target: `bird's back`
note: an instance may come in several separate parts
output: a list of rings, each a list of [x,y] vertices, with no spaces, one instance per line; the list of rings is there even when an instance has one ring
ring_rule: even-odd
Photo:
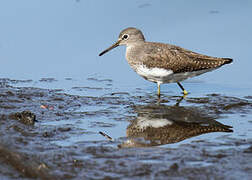
[[[127,52],[126,56],[130,64],[142,64],[149,68],[158,68],[169,69],[173,71],[173,73],[190,72],[203,70],[210,69],[214,69],[220,67],[225,64],[231,63],[233,59],[227,58],[221,58],[213,57],[201,54],[182,48],[178,46],[168,44],[151,42],[141,42],[143,43],[135,44],[129,48],[129,51],[127,47]]]

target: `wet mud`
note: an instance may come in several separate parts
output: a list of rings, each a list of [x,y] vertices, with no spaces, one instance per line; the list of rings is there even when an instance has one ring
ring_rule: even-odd
[[[113,92],[99,96],[82,96],[68,94],[59,89],[44,89],[32,87],[16,87],[15,84],[32,82],[6,79],[0,79],[0,176],[6,179],[34,178],[43,179],[166,179],[249,179],[252,175],[252,140],[248,132],[243,132],[239,135],[235,136],[242,128],[236,127],[240,124],[251,125],[252,101],[251,96],[241,97],[230,97],[218,94],[212,94],[198,98],[188,97],[184,99],[176,96],[164,97],[159,101],[154,94],[144,94],[140,96],[126,92]],[[100,135],[98,131],[105,132],[109,135],[113,129],[119,128],[121,123],[127,123],[127,127],[120,130],[121,134],[116,137],[107,138]],[[39,82],[52,83],[58,80],[45,78]],[[76,89],[81,90],[89,90],[87,85]],[[92,90],[103,91],[100,89],[92,86]],[[107,83],[113,82],[106,79],[101,81]],[[72,142],[70,139],[74,137],[79,140]],[[231,119],[236,123],[230,123]],[[90,79],[91,82],[97,79]]]

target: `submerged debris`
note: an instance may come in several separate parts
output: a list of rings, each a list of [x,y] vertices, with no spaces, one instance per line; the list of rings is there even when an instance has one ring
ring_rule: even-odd
[[[17,120],[24,124],[29,125],[34,125],[34,124],[36,121],[36,115],[33,113],[29,111],[21,111],[23,112],[18,112],[10,114],[9,117],[11,119]]]
[[[108,140],[113,141],[113,138],[108,135],[105,133],[100,131],[99,134],[100,134],[108,139]]]

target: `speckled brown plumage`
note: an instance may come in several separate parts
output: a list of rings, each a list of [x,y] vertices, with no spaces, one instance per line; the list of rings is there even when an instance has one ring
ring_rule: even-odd
[[[132,49],[128,52],[127,56],[129,63],[133,66],[138,64],[142,64],[150,68],[154,68],[159,67],[157,68],[171,69],[174,73],[189,72],[202,70],[206,69],[217,68],[225,64],[231,63],[233,59],[227,58],[218,58],[204,55],[193,52],[174,45],[165,44],[161,43],[149,42],[142,42],[134,45],[134,49]]]

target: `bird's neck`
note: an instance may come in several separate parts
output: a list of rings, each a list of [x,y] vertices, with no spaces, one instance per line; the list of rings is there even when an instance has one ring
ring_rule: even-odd
[[[136,67],[139,63],[139,59],[137,59],[139,54],[141,54],[142,47],[141,49],[142,46],[143,48],[143,43],[145,43],[144,40],[143,42],[139,42],[127,44],[126,49],[126,58],[130,66],[134,69],[135,69],[135,65]]]

